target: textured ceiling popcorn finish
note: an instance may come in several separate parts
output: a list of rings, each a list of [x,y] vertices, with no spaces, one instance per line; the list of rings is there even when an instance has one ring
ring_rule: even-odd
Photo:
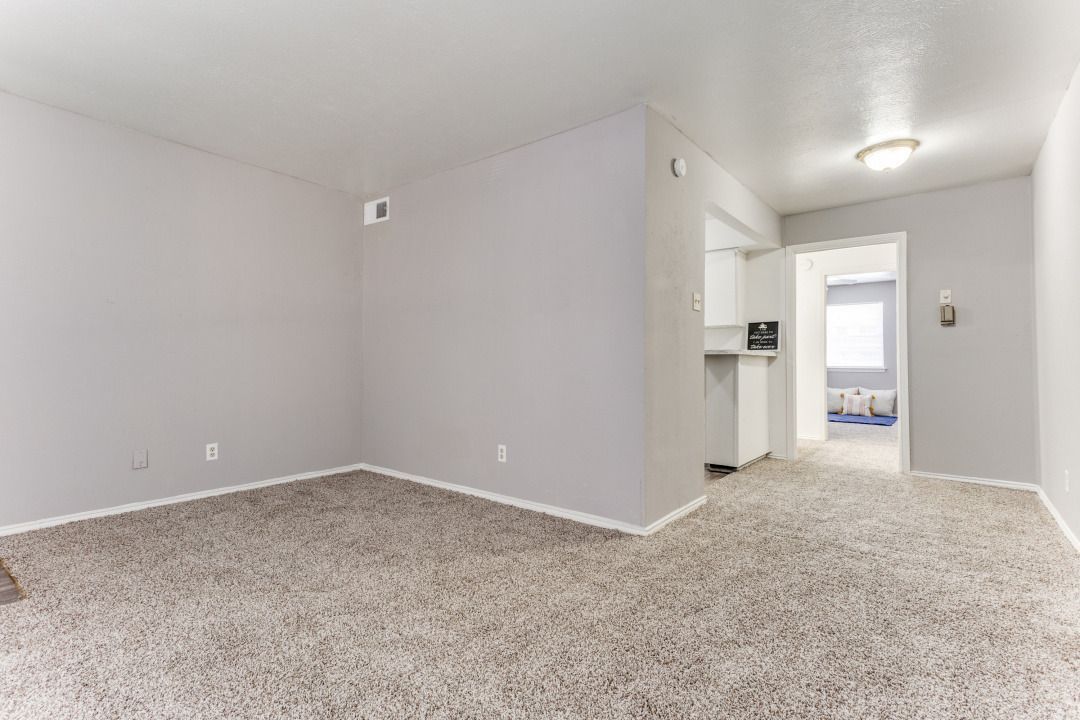
[[[651,2],[553,0],[534,4],[501,0],[296,3],[274,0],[140,2],[136,0],[11,0],[0,4],[0,89],[359,195],[366,195],[529,142],[646,101],[667,116],[738,178],[783,214],[1028,173],[1080,55],[1080,2],[1073,0],[808,1],[804,0]],[[917,137],[924,144],[909,164],[889,174],[872,173],[853,159],[860,147],[893,137]]]

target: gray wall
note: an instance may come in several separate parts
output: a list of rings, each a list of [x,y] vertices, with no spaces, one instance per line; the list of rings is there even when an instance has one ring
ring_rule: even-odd
[[[1033,173],[1034,221],[1034,257],[1039,415],[1041,442],[1041,482],[1047,495],[1076,536],[1080,536],[1080,417],[1075,400],[1080,397],[1080,230],[1080,75],[1078,69],[1041,152]],[[1070,472],[1071,480],[1066,491],[1065,470]]]
[[[705,456],[704,354],[705,336],[703,314],[692,310],[692,293],[704,291],[705,208],[726,216],[750,236],[779,247],[779,217],[657,112],[649,108],[647,116],[646,169],[647,195],[645,270],[645,446],[645,521],[650,524],[703,495],[703,467]],[[683,178],[673,176],[671,161],[679,156],[687,160],[688,172]]]
[[[829,287],[827,291],[827,305],[878,302],[883,302],[883,316],[885,372],[870,372],[827,370],[828,386],[842,388],[860,386],[876,389],[897,389],[897,343],[896,282],[879,282]]]
[[[1034,364],[1031,179],[1019,178],[785,217],[784,242],[788,245],[906,230],[908,239],[908,300],[911,457],[913,470],[1029,483],[1037,481]],[[938,324],[938,290],[952,288],[959,321],[953,328]]]
[[[0,360],[7,386],[0,410],[6,501],[0,508],[1,526],[361,462],[642,526],[701,496],[704,429],[701,314],[690,311],[690,293],[703,285],[704,207],[708,203],[778,248],[780,218],[664,120],[644,106],[392,191],[392,220],[361,230],[359,201],[343,194],[10,96],[0,95],[0,135],[6,161],[0,172],[0,328],[10,349]],[[697,179],[670,185],[671,156],[689,158]],[[149,449],[150,468],[130,470],[132,450]],[[203,446],[219,441],[222,459],[207,464]],[[509,445],[509,463],[495,462],[498,443]]]
[[[642,106],[568,132],[390,191],[392,220],[365,228],[363,449],[365,460],[373,465],[642,526],[702,496],[704,454],[703,319],[691,309],[691,293],[703,289],[705,205],[711,202],[759,236],[779,245],[779,217],[655,112]],[[692,169],[687,179],[674,179],[669,165],[675,156],[686,156]],[[495,462],[498,443],[508,444],[509,463]]]
[[[705,342],[703,313],[692,310],[692,294],[704,292],[705,206],[701,193],[701,160],[694,157],[696,149],[664,119],[650,109],[647,124],[646,167],[647,174],[645,343],[646,387],[646,456],[645,521],[652,522],[701,496],[704,492],[703,467],[705,460],[704,352]],[[688,156],[688,176],[675,178],[671,170],[672,158]]]
[[[391,220],[365,228],[363,452],[365,460],[374,465],[635,524],[641,524],[644,453],[645,108],[638,108],[391,191]],[[496,463],[496,445],[508,445],[508,463]]]
[[[4,350],[0,355],[0,526],[359,462],[360,252],[357,202],[344,194],[0,93],[0,329]],[[149,449],[150,468],[132,472],[131,453],[135,448]],[[220,461],[205,462],[205,443],[220,442]]]

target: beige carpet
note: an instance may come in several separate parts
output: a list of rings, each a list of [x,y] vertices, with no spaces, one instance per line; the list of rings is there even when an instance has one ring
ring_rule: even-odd
[[[809,458],[794,464],[768,460],[709,485],[707,506],[650,538],[629,537],[396,480],[362,473],[285,485],[0,538],[0,550],[27,591],[27,599],[0,607],[0,717],[9,718],[777,718],[1080,718],[1080,562],[1034,494],[854,469]]]
[[[800,458],[816,465],[838,466],[855,471],[871,471],[875,473],[891,473],[899,470],[899,444],[900,422],[888,427],[849,423],[827,422],[828,440],[824,442],[799,440]]]

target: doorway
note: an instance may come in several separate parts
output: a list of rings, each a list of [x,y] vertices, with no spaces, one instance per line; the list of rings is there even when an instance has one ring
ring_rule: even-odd
[[[823,462],[886,472],[910,471],[908,405],[906,289],[906,233],[893,233],[787,247],[788,399],[787,454],[792,460],[804,455]]]

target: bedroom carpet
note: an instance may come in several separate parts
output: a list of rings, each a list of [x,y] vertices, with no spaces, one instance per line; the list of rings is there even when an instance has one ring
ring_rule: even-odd
[[[631,537],[378,475],[357,473],[281,485],[0,538],[0,552],[26,589],[27,599],[0,607],[0,717],[23,718],[803,718],[1047,719],[1080,717],[1080,559],[1033,493],[848,468],[830,462],[824,447],[796,463],[768,460],[707,484],[707,505],[651,537]]]
[[[897,471],[899,467],[899,444],[900,422],[890,426],[828,423],[828,441],[799,440],[799,459],[815,466],[855,472],[865,471],[875,475],[881,473],[887,474]]]

